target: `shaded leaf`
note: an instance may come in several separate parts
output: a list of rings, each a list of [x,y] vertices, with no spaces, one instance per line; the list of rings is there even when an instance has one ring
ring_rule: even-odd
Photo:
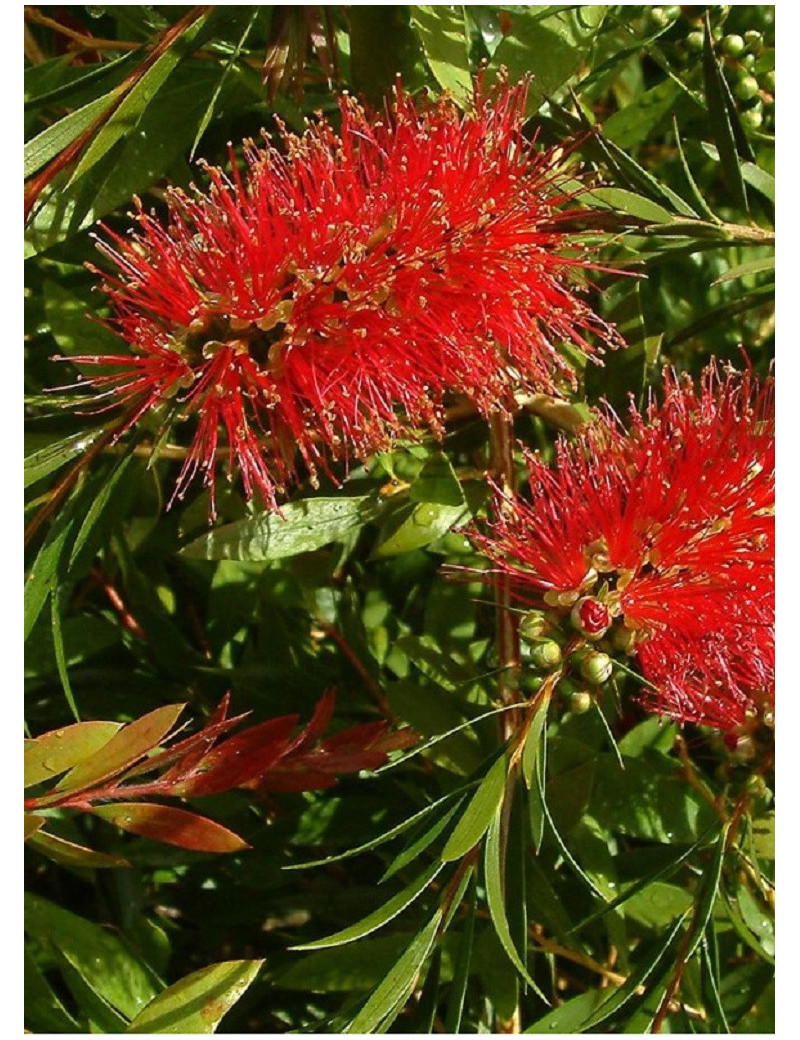
[[[122,857],[95,851],[86,847],[64,839],[49,832],[38,831],[30,840],[29,844],[43,854],[57,862],[66,866],[88,868],[109,868],[125,866],[129,865],[127,860]]]
[[[291,947],[294,950],[301,951],[341,945],[351,942],[376,930],[398,915],[420,895],[443,868],[443,863],[433,863],[408,885],[383,905],[360,921],[338,932],[319,940]]]

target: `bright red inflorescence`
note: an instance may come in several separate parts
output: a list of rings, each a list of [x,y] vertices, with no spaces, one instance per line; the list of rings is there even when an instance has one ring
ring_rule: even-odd
[[[582,596],[600,597],[606,605],[624,642],[635,654],[647,684],[641,697],[648,708],[682,721],[692,721],[728,731],[762,721],[774,708],[774,394],[772,378],[762,384],[749,373],[720,372],[714,363],[704,371],[699,387],[667,370],[663,404],[652,403],[643,415],[632,407],[627,432],[609,410],[584,429],[574,442],[559,441],[554,469],[535,455],[528,455],[530,501],[514,500],[497,509],[488,534],[474,534],[476,545],[492,561],[496,573],[511,574],[522,597],[567,609]]]
[[[128,404],[125,430],[151,409],[166,404],[171,415],[196,419],[196,430],[176,490],[179,495],[198,472],[213,492],[216,458],[224,430],[229,476],[238,468],[248,497],[257,491],[271,508],[283,484],[294,477],[297,451],[312,475],[331,458],[361,457],[422,426],[441,436],[444,398],[451,393],[470,397],[483,413],[511,405],[518,389],[552,392],[575,378],[562,346],[593,356],[620,341],[617,333],[596,315],[573,287],[590,263],[582,259],[568,229],[578,211],[561,150],[543,152],[523,136],[526,85],[501,86],[488,96],[478,85],[473,110],[463,115],[450,99],[420,106],[401,90],[382,119],[369,114],[352,97],[342,97],[339,134],[322,117],[299,138],[283,130],[282,149],[245,142],[243,175],[232,158],[232,174],[208,166],[209,191],[168,191],[165,222],[137,207],[135,231],[127,238],[108,231],[99,248],[117,269],[103,278],[114,312],[112,324],[132,347],[131,355],[74,360],[118,367],[118,371],[93,377],[91,385],[113,404]]]

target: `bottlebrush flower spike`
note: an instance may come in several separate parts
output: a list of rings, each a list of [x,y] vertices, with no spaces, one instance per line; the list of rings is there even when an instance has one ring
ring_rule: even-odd
[[[568,613],[583,596],[595,596],[605,603],[623,645],[632,649],[648,684],[641,697],[647,707],[681,721],[698,722],[728,731],[753,724],[774,708],[774,391],[772,378],[761,384],[749,373],[721,372],[713,362],[703,373],[699,386],[666,370],[664,403],[651,402],[644,415],[632,407],[628,432],[608,409],[572,442],[559,441],[555,467],[551,469],[536,455],[527,456],[531,500],[505,500],[485,534],[474,533],[474,542],[493,564],[495,573],[511,574],[520,597]]]
[[[296,476],[296,451],[312,475],[329,460],[361,457],[422,426],[441,436],[444,395],[465,394],[483,412],[511,406],[517,389],[552,392],[575,379],[563,345],[592,357],[621,341],[575,290],[589,262],[581,258],[567,225],[576,218],[575,191],[564,185],[563,150],[542,151],[522,135],[527,87],[502,84],[489,95],[478,82],[472,110],[463,115],[449,98],[419,105],[399,87],[385,116],[375,117],[348,95],[340,99],[341,131],[320,117],[300,138],[281,130],[283,150],[244,142],[244,175],[232,155],[232,174],[208,166],[209,191],[170,189],[164,223],[137,203],[136,228],[128,238],[106,230],[99,247],[117,270],[103,276],[114,314],[111,324],[131,346],[131,355],[74,358],[119,369],[89,380],[102,399],[131,406],[124,428],[163,404],[174,417],[196,419],[196,429],[175,492],[180,496],[197,473],[212,490],[221,430],[227,445],[229,479],[237,468],[248,498],[257,491],[272,509],[284,484]]]

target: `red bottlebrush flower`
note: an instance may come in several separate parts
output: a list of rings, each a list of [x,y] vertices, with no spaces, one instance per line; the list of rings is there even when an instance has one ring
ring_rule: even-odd
[[[483,412],[512,405],[515,390],[554,391],[575,379],[563,345],[591,356],[620,340],[572,287],[590,264],[580,258],[567,226],[576,214],[573,188],[564,188],[563,150],[543,152],[522,135],[527,88],[522,84],[486,95],[478,84],[473,110],[463,115],[448,98],[420,107],[400,89],[383,118],[373,116],[351,97],[342,97],[339,133],[322,117],[300,138],[282,130],[283,150],[244,143],[245,175],[208,166],[209,192],[170,190],[164,222],[138,206],[130,238],[108,231],[99,248],[117,269],[103,279],[114,313],[111,324],[132,347],[131,355],[74,359],[119,368],[89,381],[108,401],[132,406],[124,428],[161,404],[178,418],[195,417],[197,425],[176,490],[179,496],[198,472],[212,491],[220,432],[228,448],[228,477],[238,467],[247,497],[258,491],[272,509],[283,484],[295,476],[294,452],[299,451],[311,475],[330,458],[363,456],[386,445],[392,437],[424,426],[441,436],[444,396],[464,394]]]
[[[679,720],[699,722],[725,730],[743,726],[772,708],[774,692],[774,407],[772,378],[762,385],[749,373],[720,373],[713,363],[703,374],[699,387],[667,370],[663,404],[651,403],[644,415],[632,407],[628,432],[608,409],[572,442],[560,440],[552,470],[536,455],[528,455],[530,501],[503,501],[487,534],[473,536],[478,547],[492,562],[496,573],[511,575],[522,598],[540,598],[547,607],[568,611],[584,597],[600,597],[616,624],[609,635],[634,652],[649,686],[641,696],[647,707]]]

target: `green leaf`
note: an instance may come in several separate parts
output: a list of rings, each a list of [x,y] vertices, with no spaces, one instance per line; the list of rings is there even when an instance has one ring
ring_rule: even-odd
[[[341,945],[354,941],[378,929],[398,915],[419,896],[443,868],[444,863],[433,863],[407,886],[376,910],[355,924],[327,937],[308,943],[290,947],[290,949],[301,951]]]
[[[106,515],[110,512],[109,507],[115,494],[128,470],[133,458],[133,454],[128,454],[119,461],[115,466],[94,497],[84,515],[75,537],[70,554],[70,565],[73,565],[93,534],[96,539],[102,532],[101,523]]]
[[[340,541],[351,535],[377,515],[380,507],[374,495],[307,499],[285,505],[278,514],[264,512],[256,516],[221,526],[192,542],[181,550],[182,555],[192,558],[211,560],[227,559],[252,562],[280,559],[315,550],[334,541]]]
[[[513,941],[506,913],[500,835],[502,824],[502,805],[498,805],[488,830],[484,853],[484,867],[487,901],[493,925],[503,948],[516,969],[541,1000],[546,1004],[550,1003],[529,974],[525,964]]]
[[[743,180],[764,196],[771,202],[775,203],[775,178],[766,171],[751,162],[743,162],[741,165],[741,171]]]
[[[60,589],[58,585],[54,585],[51,595],[51,624],[53,644],[58,676],[67,702],[74,718],[80,722],[80,714],[70,682],[66,658],[61,621],[61,602]]]
[[[382,882],[393,876],[414,859],[434,842],[439,835],[443,832],[463,803],[466,796],[462,796],[454,805],[443,814],[426,830],[406,847],[390,864],[386,869],[381,879]]]
[[[473,83],[469,63],[469,38],[466,25],[464,7],[460,5],[414,5],[411,9],[411,25],[416,31],[428,64],[439,85],[445,90],[451,92],[456,99],[464,101],[473,95]]]
[[[403,954],[387,974],[382,983],[375,989],[362,1008],[345,1029],[345,1033],[370,1033],[385,1030],[395,1018],[413,991],[420,971],[435,941],[442,912],[439,908],[426,926],[415,936]]]
[[[249,847],[239,836],[227,828],[211,820],[180,808],[158,804],[132,802],[95,806],[92,810],[93,814],[122,829],[153,840],[200,852],[219,853],[234,853]]]
[[[352,945],[320,950],[300,959],[278,975],[274,982],[276,986],[286,989],[318,993],[355,992],[369,991],[383,980],[397,959],[398,935],[388,935],[380,938],[365,938]]]
[[[441,853],[442,861],[447,862],[459,859],[476,846],[488,829],[502,800],[505,786],[508,765],[504,753],[493,764],[483,779]]]
[[[58,515],[48,531],[44,541],[26,578],[24,590],[24,639],[27,640],[55,584],[65,547],[76,521],[75,500],[73,499]]]
[[[736,265],[730,268],[723,274],[711,284],[716,285],[746,277],[753,274],[761,273],[767,271],[774,271],[775,267],[775,259],[773,255],[770,257],[763,257],[744,263]]]
[[[603,134],[619,147],[625,149],[632,149],[646,141],[650,136],[674,111],[676,103],[682,95],[680,87],[672,79],[665,79],[656,86],[641,93],[603,122]]]
[[[543,100],[551,96],[579,71],[608,10],[608,5],[574,5],[557,9],[550,15],[547,8],[518,5],[509,13],[506,31],[492,58],[491,67],[497,69],[504,65],[508,70],[510,79],[513,83],[527,73],[533,74],[528,101],[532,108],[538,108]]]
[[[111,868],[125,866],[129,866],[128,861],[122,857],[95,851],[89,848],[67,840],[48,832],[38,831],[29,841],[29,845],[55,861],[66,866],[82,868]]]
[[[79,762],[57,786],[57,790],[63,793],[98,784],[122,772],[157,747],[162,738],[170,731],[185,706],[184,704],[170,704],[157,709],[130,723],[114,734],[108,742],[89,757]]]
[[[635,838],[666,843],[693,842],[715,822],[715,815],[709,804],[682,780],[677,764],[657,752],[647,751],[638,758],[624,758],[625,770],[621,770],[615,759],[609,755],[600,756],[596,763],[595,777],[590,802],[591,815],[609,829]]]
[[[26,945],[24,952],[24,1021],[26,1030],[48,1033],[67,1033],[80,1032],[79,1024],[67,1011],[40,970]]]
[[[466,916],[463,920],[463,928],[457,952],[451,988],[449,993],[445,1023],[445,1033],[457,1034],[460,1028],[471,965],[474,941],[475,916],[477,897],[477,878],[473,872],[470,879],[470,885]]]
[[[466,505],[458,506],[443,505],[431,502],[419,503],[421,504],[402,503],[387,514],[378,539],[372,553],[372,558],[383,558],[413,551],[427,546],[467,519],[470,511]]]
[[[283,869],[289,871],[324,865],[351,857],[376,847],[386,842],[410,829],[416,824],[464,792],[477,785],[476,781],[454,791],[449,792],[440,798],[400,823],[365,843],[341,853],[316,860],[295,864],[288,864]]]
[[[581,194],[581,200],[590,205],[597,204],[653,223],[662,224],[671,223],[675,218],[675,214],[647,198],[643,196],[622,188],[603,187]]]
[[[24,841],[28,841],[32,837],[43,827],[46,821],[44,817],[32,815],[26,813],[24,817]]]
[[[597,990],[590,990],[568,1000],[558,1007],[549,1012],[523,1032],[535,1034],[542,1033],[553,1035],[571,1034],[580,1032],[582,1026],[601,1002],[606,994]]]
[[[443,452],[436,452],[425,463],[409,489],[408,496],[412,501],[420,503],[431,503],[448,506],[464,506],[466,502],[463,490],[450,461]]]
[[[84,152],[71,178],[72,183],[89,171],[121,138],[133,130],[141,117],[180,60],[191,50],[193,41],[203,26],[206,16],[202,15],[185,30],[152,65],[134,85],[110,117],[98,131],[89,146]]]
[[[119,89],[114,89],[108,93],[91,101],[75,111],[70,113],[25,144],[24,151],[24,177],[28,178],[66,148],[108,108],[119,94]]]
[[[234,66],[260,13],[260,5],[256,5],[236,45],[224,67],[223,71],[212,97],[199,123],[190,152],[190,158],[194,157],[198,145],[212,119],[214,109],[231,70]]]
[[[640,988],[652,977],[658,978],[661,970],[672,961],[682,938],[683,924],[688,914],[684,914],[664,937],[650,947],[638,966],[628,977],[625,983],[617,989],[601,1003],[594,1013],[580,1025],[580,1032],[586,1032],[620,1011],[633,1000],[640,1000]]]
[[[56,777],[81,761],[93,755],[108,742],[121,727],[121,723],[100,721],[87,721],[50,731],[35,739],[26,743],[24,753],[24,784],[26,788]]]
[[[149,970],[125,945],[121,940],[105,929],[55,905],[42,897],[25,893],[25,931],[41,942],[56,947],[88,987],[125,1017],[132,1018],[154,997],[158,987]]]
[[[708,14],[706,14],[703,55],[703,72],[706,100],[712,132],[719,151],[722,172],[729,189],[733,193],[736,204],[748,213],[748,204],[747,195],[740,167],[737,147],[726,98],[727,86],[721,69],[714,55],[713,45]]]
[[[214,1033],[223,1017],[241,997],[251,984],[264,964],[264,960],[235,960],[213,964],[190,974],[157,995],[131,1022],[127,1031],[131,1033],[169,1033],[191,1034]]]
[[[32,452],[25,457],[24,468],[24,488],[44,478],[85,452],[103,432],[103,430],[81,431]]]

